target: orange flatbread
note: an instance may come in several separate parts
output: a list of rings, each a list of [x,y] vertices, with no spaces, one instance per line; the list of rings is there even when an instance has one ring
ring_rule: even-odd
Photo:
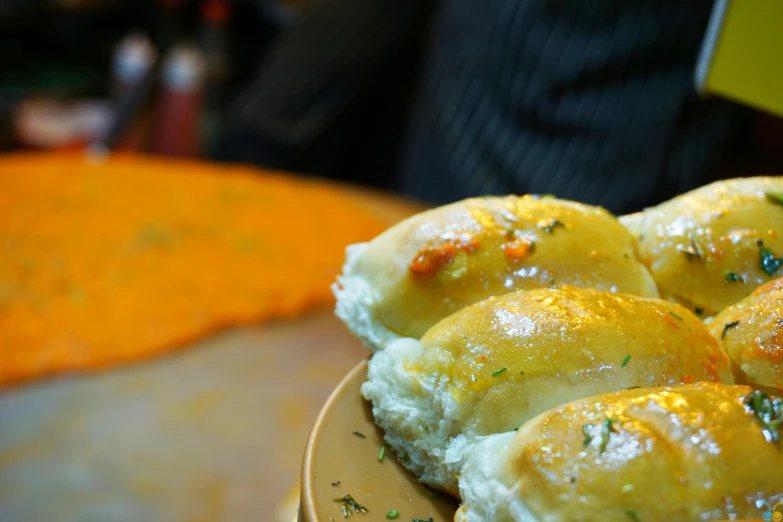
[[[99,164],[89,162],[79,153],[38,155],[28,154],[0,156],[0,385],[50,374],[97,369],[166,352],[219,328],[256,322],[273,317],[289,317],[332,300],[329,288],[342,264],[345,245],[371,238],[387,226],[328,184],[247,168],[119,155]]]

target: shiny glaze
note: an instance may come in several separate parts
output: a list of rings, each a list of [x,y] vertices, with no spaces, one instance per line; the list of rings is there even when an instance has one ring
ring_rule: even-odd
[[[552,198],[506,196],[470,199],[420,214],[395,226],[371,242],[357,269],[374,288],[374,314],[391,330],[402,336],[418,338],[437,321],[466,306],[493,295],[499,295],[518,289],[532,289],[558,284],[597,288],[646,296],[657,296],[657,289],[651,275],[637,259],[635,238],[605,209]]]
[[[766,197],[766,193],[783,193],[783,177],[759,177],[731,180],[714,183],[690,192],[638,214],[622,217],[621,221],[640,237],[639,253],[643,262],[650,268],[663,296],[675,299],[693,309],[703,309],[705,315],[713,315],[732,303],[736,302],[773,277],[760,268],[760,241],[778,257],[783,256],[783,205]],[[737,275],[737,282],[727,282],[727,276],[730,272]],[[783,275],[783,269],[774,275]]]
[[[776,279],[771,281],[757,288],[751,295],[762,295],[766,293],[778,291],[783,291],[783,277]]]
[[[728,520],[760,517],[762,511],[749,502],[750,498],[765,498],[773,505],[783,494],[783,447],[767,442],[756,419],[744,409],[740,398],[750,391],[749,387],[700,384],[668,388],[628,390],[573,402],[548,412],[526,424],[499,457],[505,463],[502,481],[517,486],[524,501],[539,520],[575,520],[628,521],[630,510],[642,521]],[[615,419],[605,450],[601,452],[601,427],[607,418]],[[586,445],[582,425],[597,426],[597,435]]]
[[[780,394],[783,389],[783,277],[761,286],[748,297],[727,308],[715,317],[709,326],[710,332],[717,338],[732,361],[737,382],[763,388],[769,391]],[[735,323],[735,326],[726,326]]]
[[[562,287],[517,292],[485,300],[443,319],[422,337],[422,354],[409,367],[414,371],[448,376],[450,389],[464,413],[465,432],[486,434],[512,430],[528,419],[544,410],[577,398],[633,386],[653,386],[698,381],[732,382],[729,360],[702,322],[690,312],[674,303],[588,289]],[[631,355],[624,367],[622,362]]]

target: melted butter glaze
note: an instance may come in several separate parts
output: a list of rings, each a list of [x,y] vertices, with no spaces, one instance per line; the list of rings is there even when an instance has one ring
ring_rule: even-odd
[[[623,217],[622,221],[640,236],[640,256],[652,272],[663,294],[671,297],[693,309],[703,309],[706,315],[713,315],[725,307],[737,301],[773,277],[760,267],[760,241],[778,257],[783,255],[783,205],[768,198],[766,193],[783,193],[783,177],[768,177],[731,180],[711,184],[678,197],[636,215]]]
[[[774,504],[783,494],[783,452],[778,445],[766,442],[760,426],[741,404],[741,397],[751,391],[749,387],[701,384],[668,388],[629,390],[581,400],[554,409],[529,422],[518,434],[500,457],[506,464],[503,479],[509,485],[516,485],[533,514],[546,514],[558,520],[628,520],[627,512],[632,510],[640,520],[717,520],[755,518],[762,514],[750,499],[765,498]],[[608,418],[615,421],[605,440],[603,428]],[[582,430],[584,425],[593,427],[587,429],[593,438],[585,437]]]
[[[758,288],[754,293],[718,314],[709,325],[710,332],[719,340],[723,349],[731,358],[737,382],[746,383],[779,394],[783,389],[783,278],[770,282]]]
[[[576,398],[633,386],[656,386],[694,381],[732,382],[728,358],[700,320],[678,305],[660,300],[571,287],[510,293],[483,301],[454,314],[436,325],[422,337],[423,352],[410,366],[411,371],[447,376],[451,393],[469,414],[466,423],[481,434],[510,430],[541,411]]]
[[[471,199],[421,214],[394,227],[371,242],[360,267],[366,278],[372,282],[375,293],[375,313],[387,327],[399,335],[418,338],[437,321],[466,306],[494,295],[500,295],[513,290],[538,288],[561,284],[657,297],[657,290],[651,276],[637,258],[635,239],[613,216],[603,209],[568,201],[546,198],[508,196]],[[470,248],[454,247],[460,244],[469,244]]]

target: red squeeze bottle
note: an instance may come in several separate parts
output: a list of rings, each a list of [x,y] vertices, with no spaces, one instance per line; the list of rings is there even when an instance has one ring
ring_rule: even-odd
[[[205,71],[205,61],[199,50],[192,46],[178,46],[173,48],[164,63],[162,73],[162,92],[160,97],[155,129],[150,147],[152,152],[165,155],[180,156],[195,156],[201,152],[200,133],[203,108],[203,98]]]

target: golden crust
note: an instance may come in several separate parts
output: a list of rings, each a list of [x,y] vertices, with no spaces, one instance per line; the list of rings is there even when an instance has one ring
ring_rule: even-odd
[[[783,492],[783,453],[777,444],[767,442],[760,423],[743,405],[741,399],[751,388],[700,383],[695,385],[666,388],[629,390],[576,401],[547,412],[526,424],[500,456],[504,482],[515,487],[523,501],[538,520],[628,520],[631,511],[641,520],[701,520],[708,513],[711,520],[729,519],[731,514],[740,519],[758,517],[762,513],[747,499],[770,498]],[[612,419],[611,429],[606,428],[607,419]]]
[[[719,341],[723,349],[731,358],[737,382],[751,385],[779,394],[783,389],[783,277],[761,286],[748,297],[725,309],[713,319],[709,326],[710,331]]]
[[[507,196],[470,199],[422,213],[395,226],[373,240],[351,274],[363,277],[373,290],[374,315],[390,330],[401,336],[418,338],[437,321],[466,306],[493,295],[500,295],[512,290],[546,287],[554,283],[624,292],[637,295],[657,297],[657,288],[647,269],[637,260],[635,239],[612,215],[602,208],[549,198]]]
[[[411,371],[448,377],[449,387],[456,400],[466,412],[465,430],[480,435],[512,430],[537,413],[574,399],[634,386],[656,386],[701,381],[732,383],[730,362],[702,322],[686,309],[663,300],[568,287],[511,293],[486,300],[459,311],[438,323],[423,336],[421,355],[411,363]]]
[[[762,295],[767,293],[779,291],[783,291],[783,278],[778,278],[767,283],[757,288],[751,295]]]
[[[640,213],[622,217],[621,221],[640,238],[639,251],[642,261],[650,268],[662,295],[710,315],[739,300],[773,277],[760,266],[762,249],[767,249],[776,257],[783,255],[783,205],[766,195],[783,193],[783,177],[757,177],[723,181],[707,185]]]

